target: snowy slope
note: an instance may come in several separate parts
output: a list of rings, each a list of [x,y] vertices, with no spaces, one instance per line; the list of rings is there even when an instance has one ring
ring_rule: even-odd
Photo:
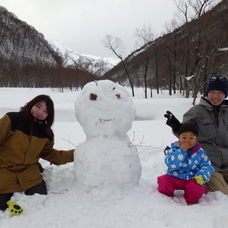
[[[138,89],[133,100],[136,106],[136,119],[133,123],[131,130],[128,133],[130,139],[137,147],[138,152],[142,169],[142,173],[139,185],[127,191],[120,189],[117,191],[108,187],[102,191],[95,189],[89,192],[85,192],[82,188],[78,187],[75,181],[73,173],[74,168],[73,163],[61,166],[54,166],[45,161],[41,161],[45,169],[44,176],[48,189],[48,196],[37,195],[31,196],[26,196],[21,193],[14,194],[13,200],[15,200],[24,208],[24,214],[17,216],[12,216],[7,212],[0,212],[0,228],[13,228],[17,227],[30,228],[38,228],[42,227],[49,228],[139,228],[149,228],[153,227],[158,228],[163,228],[167,227],[172,228],[180,227],[191,228],[226,228],[228,223],[227,211],[228,209],[228,197],[219,192],[210,193],[203,197],[197,205],[187,206],[180,192],[173,199],[161,194],[157,190],[156,177],[166,172],[163,152],[164,148],[176,139],[172,134],[170,129],[165,123],[165,119],[163,116],[166,110],[172,110],[177,117],[181,119],[183,113],[191,107],[192,99],[187,99],[178,94],[173,96],[169,96],[167,91],[148,99],[143,99],[143,90]],[[69,91],[61,93],[52,89],[33,89],[11,88],[0,88],[0,116],[9,111],[17,111],[19,107],[38,94],[49,94],[54,99],[56,114],[55,123],[53,129],[55,133],[55,147],[58,149],[67,149],[74,148],[85,140],[85,134],[75,118],[74,109],[74,105],[78,92]]]
[[[48,41],[54,50],[60,54],[63,57],[64,61],[63,65],[66,67],[74,67],[79,66],[79,67],[88,71],[92,73],[98,72],[98,71],[103,74],[107,71],[114,67],[115,65],[119,63],[119,59],[112,57],[103,57],[86,54],[80,54],[77,52],[71,49],[57,40]]]

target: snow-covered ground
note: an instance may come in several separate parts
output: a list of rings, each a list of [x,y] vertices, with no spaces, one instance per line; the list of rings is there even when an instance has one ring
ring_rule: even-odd
[[[35,195],[26,197],[23,193],[16,193],[12,199],[23,207],[24,213],[19,216],[12,216],[7,212],[0,212],[0,228],[12,228],[19,227],[38,228],[42,227],[53,228],[128,228],[161,228],[165,227],[174,228],[178,227],[195,228],[205,227],[210,228],[226,228],[228,223],[227,213],[228,209],[228,197],[219,192],[210,193],[203,197],[197,205],[187,206],[179,191],[173,199],[158,193],[156,180],[158,176],[166,172],[163,149],[176,139],[171,130],[165,123],[164,113],[170,109],[181,121],[183,113],[192,106],[192,98],[186,99],[180,94],[169,96],[167,91],[163,91],[158,95],[153,92],[153,98],[145,99],[143,89],[137,89],[133,101],[136,106],[136,117],[128,134],[131,141],[137,148],[142,168],[142,173],[139,185],[129,190],[115,189],[108,187],[101,190],[95,189],[87,193],[76,184],[73,173],[74,169],[73,163],[61,166],[54,166],[45,161],[40,161],[45,169],[44,176],[48,189],[48,196]],[[87,138],[82,128],[75,118],[74,103],[80,91],[66,91],[62,93],[56,89],[43,88],[39,89],[19,88],[0,88],[0,117],[10,111],[18,111],[21,106],[37,95],[42,94],[49,94],[55,103],[56,116],[53,128],[55,135],[55,149],[68,149],[75,148]]]

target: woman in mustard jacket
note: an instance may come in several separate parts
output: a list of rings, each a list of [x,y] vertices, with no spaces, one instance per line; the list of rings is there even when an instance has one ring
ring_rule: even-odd
[[[47,190],[41,174],[42,171],[39,162],[40,157],[56,165],[61,165],[69,162],[73,162],[73,157],[74,149],[66,151],[53,149],[54,141],[54,135],[51,129],[54,119],[54,107],[53,102],[49,96],[45,95],[39,95],[22,107],[19,112],[11,112],[4,115],[0,120],[0,210],[4,210],[8,207],[7,204],[14,192],[23,192],[27,195],[32,195],[36,193],[41,194],[47,194]]]

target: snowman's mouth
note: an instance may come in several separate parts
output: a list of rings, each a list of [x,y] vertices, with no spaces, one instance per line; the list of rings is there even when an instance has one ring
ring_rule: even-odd
[[[114,121],[116,119],[99,119],[100,123],[103,124],[107,122]]]

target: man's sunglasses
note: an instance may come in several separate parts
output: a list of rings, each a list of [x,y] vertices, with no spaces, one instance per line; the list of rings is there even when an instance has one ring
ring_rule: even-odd
[[[223,81],[227,81],[227,78],[223,76],[212,76],[210,79],[210,81],[217,81],[215,80]]]

